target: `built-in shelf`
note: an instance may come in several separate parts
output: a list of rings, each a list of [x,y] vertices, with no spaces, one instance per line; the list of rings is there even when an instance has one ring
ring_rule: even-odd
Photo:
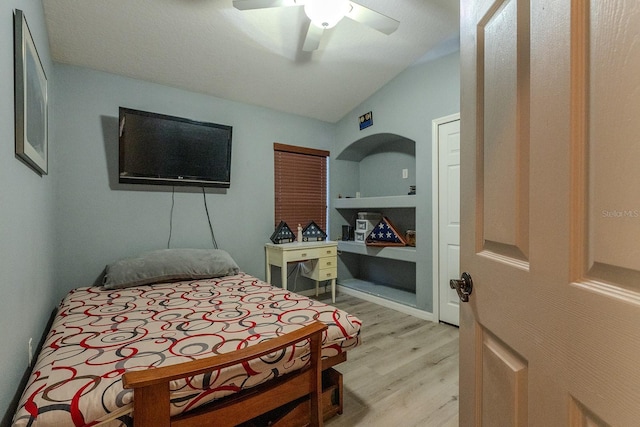
[[[335,160],[357,162],[344,167],[352,168],[357,178],[341,187],[340,183],[335,187],[344,196],[364,195],[368,197],[341,197],[331,199],[331,207],[340,221],[336,221],[339,225],[355,227],[357,239],[362,240],[363,224],[356,221],[360,212],[378,213],[388,218],[397,233],[402,234],[409,230],[415,230],[422,204],[419,200],[424,200],[424,195],[408,195],[409,185],[417,184],[414,179],[420,166],[416,161],[416,142],[403,136],[389,133],[380,133],[367,135],[347,145]],[[418,284],[418,276],[422,277],[427,263],[418,262],[416,247],[407,246],[370,246],[360,242],[339,240],[338,284],[341,290],[366,300],[382,304],[421,318],[431,318],[432,314],[424,310],[426,298],[416,296],[423,291],[423,286]],[[387,164],[393,164],[395,169],[403,169],[404,178],[411,177],[412,181],[402,180],[388,169]],[[375,222],[368,222],[366,231],[376,226]],[[375,221],[373,215],[369,219]],[[418,309],[418,300],[421,305]]]
[[[415,195],[401,195],[399,196],[367,197],[355,198],[338,198],[333,200],[333,207],[337,209],[356,209],[379,208],[416,208],[416,199]]]
[[[390,259],[411,262],[416,262],[417,258],[416,253],[416,248],[406,246],[402,247],[390,246],[383,247],[375,246],[368,246],[362,243],[358,243],[351,241],[338,241],[338,251]]]
[[[417,307],[416,298],[416,294],[411,292],[382,284],[378,284],[368,281],[358,279],[354,279],[338,280],[339,285],[362,292],[377,296],[389,300],[393,301],[412,307]]]

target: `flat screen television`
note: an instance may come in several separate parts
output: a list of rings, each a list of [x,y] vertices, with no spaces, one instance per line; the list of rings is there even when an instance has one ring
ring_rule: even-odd
[[[171,185],[229,188],[231,173],[232,126],[197,121],[160,114],[119,107],[119,183]]]

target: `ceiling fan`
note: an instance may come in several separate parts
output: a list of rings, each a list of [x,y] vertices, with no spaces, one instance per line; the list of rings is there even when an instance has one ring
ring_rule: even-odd
[[[400,26],[398,21],[373,10],[348,0],[233,0],[233,6],[240,10],[245,10],[295,6],[304,6],[305,13],[311,21],[302,49],[304,51],[310,52],[318,49],[324,30],[333,27],[345,16],[355,21],[366,25],[387,35],[392,33]]]

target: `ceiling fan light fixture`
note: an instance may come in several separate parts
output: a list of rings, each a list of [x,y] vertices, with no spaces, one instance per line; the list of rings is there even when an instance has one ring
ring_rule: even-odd
[[[332,28],[351,10],[350,0],[306,0],[304,7],[305,14],[309,17],[313,25],[323,29]]]

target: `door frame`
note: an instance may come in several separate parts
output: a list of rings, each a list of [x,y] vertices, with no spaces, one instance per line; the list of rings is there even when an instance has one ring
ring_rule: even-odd
[[[439,148],[439,126],[453,121],[460,120],[460,112],[432,120],[432,246],[432,257],[433,263],[432,267],[433,273],[432,277],[433,305],[432,311],[433,315],[433,321],[437,323],[440,321],[440,290],[439,275],[440,271],[439,242]]]

